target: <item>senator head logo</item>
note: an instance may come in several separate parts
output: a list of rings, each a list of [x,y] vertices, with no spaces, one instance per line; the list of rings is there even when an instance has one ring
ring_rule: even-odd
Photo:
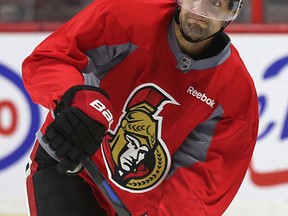
[[[159,113],[167,103],[178,104],[172,97],[159,87],[153,84],[146,84],[140,86],[133,91],[128,99],[123,111],[123,113],[119,120],[118,124],[114,131],[108,134],[108,139],[103,144],[103,152],[105,161],[110,179],[119,187],[124,190],[136,193],[139,193],[151,190],[161,183],[168,173],[170,166],[170,154],[161,136],[162,118]]]

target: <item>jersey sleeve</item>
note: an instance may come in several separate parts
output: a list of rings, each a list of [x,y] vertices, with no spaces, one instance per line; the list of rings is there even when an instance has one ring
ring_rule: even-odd
[[[237,117],[221,116],[214,128],[208,127],[213,119],[208,120],[208,122],[205,126],[206,130],[201,130],[201,134],[196,128],[195,134],[189,141],[193,150],[193,144],[205,146],[209,141],[209,146],[207,150],[207,154],[203,153],[206,149],[199,149],[199,153],[190,153],[188,148],[183,149],[183,154],[180,156],[183,163],[177,165],[177,169],[165,182],[165,188],[159,208],[159,215],[186,215],[209,216],[218,216],[222,215],[232,201],[242,182],[249,165],[257,138],[258,124],[258,106],[256,96],[247,106],[250,111],[246,112],[250,114],[245,117]],[[212,128],[213,132],[211,139],[207,138]],[[201,155],[199,160],[196,155]]]
[[[94,2],[49,36],[40,44],[35,49],[24,61],[22,65],[22,75],[25,87],[34,101],[48,108],[55,107],[54,100],[59,100],[65,91],[72,86],[85,83],[81,72],[87,67],[88,59],[86,52],[96,47],[106,44],[114,44],[113,38],[120,38],[124,34],[122,29],[118,26],[113,15],[109,11],[109,0],[100,0]],[[104,33],[109,29],[109,35]]]

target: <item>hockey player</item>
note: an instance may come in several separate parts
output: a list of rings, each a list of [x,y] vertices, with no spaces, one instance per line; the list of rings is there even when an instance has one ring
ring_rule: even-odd
[[[225,27],[236,18],[242,7],[242,0],[178,0],[175,4],[174,0],[97,0],[44,40],[23,63],[23,78],[25,85],[33,100],[51,110],[38,134],[31,156],[31,162],[28,168],[27,187],[30,215],[35,216],[87,216],[116,215],[114,210],[89,177],[79,162],[82,155],[89,155],[98,166],[113,188],[133,215],[164,216],[171,215],[218,216],[222,215],[239,189],[249,164],[257,137],[258,123],[257,97],[253,82],[237,51],[224,31]]]

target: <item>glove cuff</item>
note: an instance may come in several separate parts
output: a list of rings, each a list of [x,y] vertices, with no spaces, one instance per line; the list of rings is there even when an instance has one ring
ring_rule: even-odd
[[[113,121],[113,116],[111,110],[112,110],[112,106],[108,98],[103,94],[98,91],[84,90],[77,92],[76,93],[71,106],[73,106],[79,109],[91,118],[105,126],[105,131],[107,131],[110,123]]]
[[[97,87],[84,85],[78,85],[72,87],[66,91],[61,100],[54,111],[55,115],[59,115],[60,112],[67,107],[72,106],[76,107],[83,112],[88,116],[98,122],[105,126],[105,131],[109,130],[108,129],[110,124],[113,120],[112,110],[112,106],[110,102],[108,93],[101,89]]]

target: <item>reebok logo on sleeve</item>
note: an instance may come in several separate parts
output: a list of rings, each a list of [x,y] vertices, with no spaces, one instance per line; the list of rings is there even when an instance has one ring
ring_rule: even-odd
[[[202,93],[196,90],[193,86],[189,86],[188,90],[187,91],[188,94],[194,97],[195,97],[208,105],[212,108],[214,108],[215,102],[214,100],[208,97],[207,97],[205,93]]]

